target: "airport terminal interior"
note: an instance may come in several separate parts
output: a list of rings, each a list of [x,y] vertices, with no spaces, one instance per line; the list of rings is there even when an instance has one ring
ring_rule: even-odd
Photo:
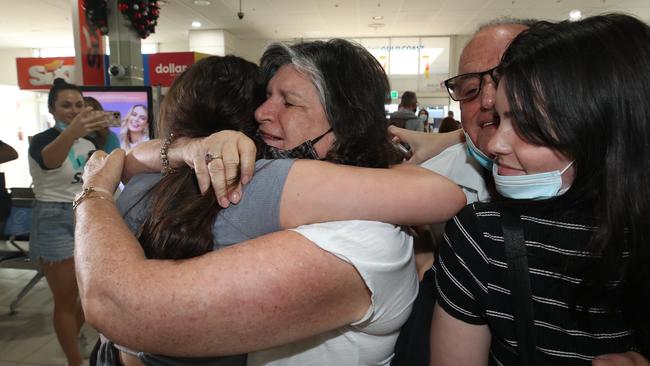
[[[83,22],[88,22],[82,0],[0,0],[0,112],[0,140],[18,151],[18,158],[0,165],[4,186],[12,193],[14,231],[3,228],[0,255],[0,366],[66,365],[66,358],[57,341],[52,322],[53,301],[51,292],[38,266],[29,260],[29,209],[33,197],[28,152],[30,137],[56,124],[47,106],[47,92],[55,77],[62,77],[81,86],[85,96],[92,96],[115,114],[116,123],[110,130],[119,136],[121,119],[138,113],[145,121],[142,141],[156,137],[156,125],[160,104],[174,78],[194,62],[208,55],[236,55],[257,63],[265,48],[273,42],[294,42],[340,38],[357,42],[375,56],[388,76],[392,88],[385,105],[386,116],[397,110],[403,93],[410,90],[417,94],[418,110],[426,110],[428,116],[424,124],[426,132],[437,133],[440,123],[451,112],[460,120],[460,104],[449,97],[442,81],[458,74],[458,60],[464,46],[479,26],[499,17],[530,18],[557,21],[572,18],[576,19],[613,11],[624,12],[650,23],[650,1],[644,0],[247,0],[173,0],[141,1],[155,5],[155,10],[129,18],[128,7],[137,2],[108,0],[106,34],[94,38],[83,31]],[[87,358],[99,335],[90,326],[84,325],[78,340],[83,356]],[[80,52],[90,52],[101,66],[99,73],[81,66],[87,59],[80,56]],[[150,20],[148,24],[137,29],[141,16]]]

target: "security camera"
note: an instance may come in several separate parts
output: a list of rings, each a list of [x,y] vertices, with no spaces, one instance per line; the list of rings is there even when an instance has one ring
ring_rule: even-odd
[[[126,76],[126,70],[124,66],[117,64],[111,64],[108,69],[108,73],[113,77],[118,78],[122,78]]]
[[[245,14],[243,13],[245,12],[241,12],[241,11],[237,13],[237,15],[240,20],[243,19]]]

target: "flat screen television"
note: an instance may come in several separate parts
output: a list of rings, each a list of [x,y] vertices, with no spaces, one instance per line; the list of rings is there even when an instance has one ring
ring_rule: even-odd
[[[119,112],[121,121],[120,126],[112,127],[110,129],[118,140],[120,147],[127,150],[141,142],[154,138],[154,118],[152,96],[152,91],[151,87],[145,86],[81,86],[84,97],[91,97],[97,100],[105,111],[112,111]]]

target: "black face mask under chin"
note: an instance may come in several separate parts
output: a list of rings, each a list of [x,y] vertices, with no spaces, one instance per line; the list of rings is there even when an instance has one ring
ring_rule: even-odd
[[[304,159],[321,160],[313,146],[327,134],[333,130],[331,128],[321,135],[311,140],[306,141],[299,145],[291,149],[283,150],[265,144],[263,156],[264,159]]]

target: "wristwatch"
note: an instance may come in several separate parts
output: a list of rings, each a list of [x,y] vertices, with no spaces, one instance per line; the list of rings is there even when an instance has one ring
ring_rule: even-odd
[[[106,200],[112,200],[113,194],[107,190],[102,188],[89,186],[85,188],[78,194],[76,196],[72,204],[73,211],[85,200],[89,198],[98,198]],[[90,195],[95,192],[100,193],[104,193],[109,195],[110,199],[103,195]]]

